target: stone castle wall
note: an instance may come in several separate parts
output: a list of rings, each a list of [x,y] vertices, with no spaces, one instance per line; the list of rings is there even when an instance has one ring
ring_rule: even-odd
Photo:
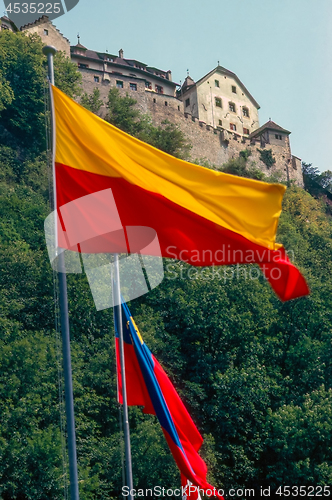
[[[181,130],[192,145],[190,161],[207,162],[218,167],[232,158],[237,158],[241,150],[250,149],[251,153],[247,163],[258,168],[267,175],[280,174],[280,180],[293,181],[299,186],[303,187],[303,180],[300,159],[292,156],[288,137],[285,138],[281,144],[273,143],[266,145],[265,149],[271,149],[276,162],[270,169],[260,160],[259,149],[263,149],[259,139],[254,141],[234,133],[225,133],[221,127],[214,128],[197,119],[184,111],[183,103],[174,97],[146,91],[144,82],[137,80],[137,91],[131,90],[129,84],[130,79],[123,75],[111,77],[110,81],[103,81],[101,72],[99,83],[94,82],[94,76],[98,76],[98,73],[87,69],[81,69],[84,92],[91,93],[96,86],[100,91],[101,98],[106,105],[108,94],[111,87],[115,87],[117,79],[123,81],[123,88],[119,89],[121,95],[127,94],[137,100],[137,107],[141,112],[150,114],[152,120],[155,125],[159,125],[166,119],[178,125]],[[102,108],[101,114],[105,114],[106,108]]]

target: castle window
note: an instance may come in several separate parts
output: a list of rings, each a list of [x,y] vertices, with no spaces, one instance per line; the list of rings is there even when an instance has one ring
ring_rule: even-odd
[[[152,86],[151,82],[145,81],[145,88],[152,90]]]
[[[156,99],[154,97],[153,102],[154,103],[156,103]]]
[[[236,113],[234,112],[236,112],[236,108],[234,103],[230,102],[229,103],[229,111]]]
[[[178,111],[180,111],[180,106],[178,106]]]
[[[236,125],[232,123],[230,123],[230,129],[234,131],[236,131]]]
[[[215,80],[215,87],[218,87],[219,89],[219,80]]]
[[[46,29],[44,29],[44,35],[47,36],[48,36],[48,30]]]
[[[185,106],[187,107],[190,106],[190,100],[188,97],[185,102]]]
[[[136,91],[137,91],[137,84],[135,83],[130,83],[130,89]]]
[[[88,64],[78,63],[78,67],[82,69],[87,69],[89,67]]]
[[[218,107],[222,108],[222,102],[221,98],[217,97],[215,97],[215,103],[216,107]]]
[[[123,88],[123,81],[116,80],[116,87],[119,88]]]
[[[168,106],[168,102],[166,100],[165,102],[165,106]]]
[[[233,93],[237,93],[237,91],[236,86],[232,86],[232,91]]]
[[[248,135],[250,134],[248,133],[250,133],[248,128],[243,127],[243,134]]]
[[[155,91],[160,94],[163,94],[163,87],[158,85],[155,85]]]
[[[94,76],[94,82],[99,83],[99,77],[98,76]]]
[[[279,140],[282,140],[282,136],[278,134],[275,134],[275,138]]]
[[[247,107],[243,107],[242,110],[244,118],[245,117],[249,117],[249,109]]]
[[[222,121],[223,120],[219,119],[219,126],[222,126]]]

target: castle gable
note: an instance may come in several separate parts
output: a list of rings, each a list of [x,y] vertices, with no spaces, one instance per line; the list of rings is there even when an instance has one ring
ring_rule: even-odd
[[[183,102],[185,112],[190,114],[195,118],[209,126],[222,128],[228,133],[233,133],[239,136],[249,136],[259,125],[259,120],[258,113],[259,105],[239,79],[236,74],[219,65],[195,83],[188,75],[178,95]]]
[[[214,76],[222,76],[227,79],[233,80],[236,85],[240,88],[244,95],[246,95],[252,103],[257,109],[260,109],[260,106],[236,74],[219,65],[211,71],[206,75],[196,82],[196,87],[201,85]]]
[[[47,16],[42,16],[33,23],[29,23],[20,27],[20,31],[27,33],[37,33],[40,37],[45,45],[52,45],[59,51],[63,51],[70,58],[70,43],[68,39],[54,26]]]

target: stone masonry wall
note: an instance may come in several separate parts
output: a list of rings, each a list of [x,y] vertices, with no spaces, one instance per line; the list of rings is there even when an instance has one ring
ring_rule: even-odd
[[[251,155],[248,160],[248,165],[253,164],[267,175],[279,173],[281,180],[294,181],[298,186],[303,187],[303,181],[300,158],[292,156],[288,136],[280,144],[276,143],[266,145],[265,149],[271,149],[276,162],[270,169],[261,161],[259,149],[263,149],[259,140],[252,141],[248,138],[243,137],[236,134],[229,134],[226,138],[221,127],[214,128],[184,112],[183,103],[174,97],[146,91],[144,82],[137,79],[137,91],[130,90],[129,81],[134,82],[133,78],[123,76],[110,75],[110,81],[103,81],[103,72],[81,69],[84,91],[91,94],[95,87],[99,88],[101,97],[106,106],[109,89],[116,86],[116,80],[123,80],[123,88],[119,90],[121,95],[127,94],[137,100],[137,107],[141,112],[150,114],[154,124],[159,125],[166,119],[178,125],[192,145],[190,156],[191,161],[207,162],[218,167],[232,158],[237,158],[241,150],[250,149]],[[94,76],[100,76],[99,84],[94,81]],[[101,116],[105,114],[106,108],[102,107]]]
[[[214,128],[208,125],[187,113],[183,113],[183,103],[174,98],[168,98],[168,105],[165,107],[166,96],[155,95],[145,97],[147,110],[151,116],[154,123],[158,125],[165,119],[177,124],[191,143],[193,147],[191,151],[191,160],[206,161],[215,166],[220,166],[232,158],[238,157],[240,152],[246,149],[250,149],[251,155],[248,161],[249,165],[254,162],[256,167],[262,171],[268,176],[274,174],[279,173],[282,180],[292,180],[298,185],[303,187],[303,182],[300,159],[292,158],[289,139],[287,135],[281,144],[269,144],[264,149],[271,149],[276,162],[270,169],[261,161],[259,149],[263,149],[259,140],[254,141],[236,134],[228,134],[229,141],[224,141],[223,132],[220,127]]]

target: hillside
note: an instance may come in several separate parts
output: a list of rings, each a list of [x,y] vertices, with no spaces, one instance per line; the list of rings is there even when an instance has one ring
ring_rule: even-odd
[[[284,304],[279,301],[254,266],[222,267],[218,273],[210,268],[188,279],[188,266],[182,262],[165,261],[166,277],[161,285],[145,296],[132,302],[129,306],[145,341],[172,379],[205,439],[202,454],[208,463],[211,482],[221,488],[276,488],[281,485],[329,485],[332,480],[332,303],[332,220],[324,203],[303,190],[292,186],[287,190],[277,236],[307,279],[311,290],[311,296]],[[49,176],[45,143],[44,68],[40,42],[36,38],[0,32],[0,329],[0,496],[5,500],[37,500],[65,498],[67,464],[63,462],[63,389],[60,366],[61,350],[55,325],[54,282],[44,242],[43,223],[49,211]],[[122,484],[121,449],[114,360],[114,340],[112,310],[96,312],[85,274],[68,276],[74,390],[81,499],[119,499]],[[134,482],[137,489],[155,486],[179,487],[179,475],[155,418],[143,414],[139,408],[130,408]],[[74,67],[59,56],[56,65],[57,85],[71,95],[79,94],[79,78]],[[234,174],[248,171],[242,159],[235,169]],[[168,144],[161,130],[153,138]],[[187,144],[180,141],[178,155]],[[144,136],[147,129],[142,126],[138,132]]]

